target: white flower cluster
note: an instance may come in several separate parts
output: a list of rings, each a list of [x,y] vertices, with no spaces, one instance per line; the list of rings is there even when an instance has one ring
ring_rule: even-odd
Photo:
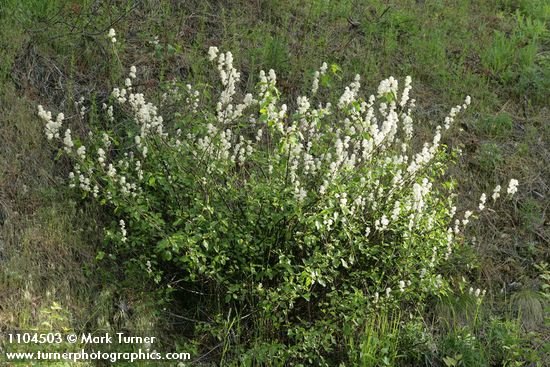
[[[192,106],[191,110],[195,113],[197,113],[200,100],[199,101],[200,92],[197,90],[193,89],[192,85],[187,83],[186,88],[187,93],[187,97],[185,100],[186,104]]]
[[[469,223],[469,219],[473,213],[472,211],[468,210],[464,212],[464,219],[462,221],[463,226],[465,226]]]
[[[406,76],[405,81],[405,86],[402,92],[401,101],[400,100],[400,105],[402,108],[406,106],[409,101],[410,96],[409,98],[410,91],[412,88],[411,83],[412,85],[412,79],[410,76]]]
[[[105,152],[102,148],[98,148],[97,152],[98,158],[98,162],[99,162],[101,166],[105,166],[105,161],[106,157],[105,156]]]
[[[114,116],[113,107],[112,105],[108,105],[104,103],[103,102],[102,109],[107,112],[106,113],[107,117],[110,122],[113,122],[114,120]],[[108,141],[108,136],[107,139]]]
[[[479,206],[478,207],[479,211],[483,211],[485,207],[486,201],[486,194],[484,193],[483,192],[480,198]]]
[[[233,66],[233,55],[229,50],[228,52],[219,54],[218,59],[218,69],[221,81],[224,88],[221,93],[217,107],[218,113],[218,118],[220,122],[225,122],[227,118],[234,115],[232,101],[236,91],[236,86],[240,79],[240,74]]]
[[[86,157],[86,147],[83,145],[79,147],[76,152],[78,157],[80,160],[84,160]]]
[[[127,232],[124,220],[121,219],[119,222],[119,224],[121,232],[121,240],[122,242],[126,242],[127,240]]]
[[[111,28],[108,33],[108,37],[113,44],[117,42],[115,29]]]
[[[85,145],[79,145],[77,149],[73,151],[74,145],[70,129],[66,129],[62,141],[64,149],[67,153],[72,154],[78,160],[69,176],[70,186],[79,188],[83,191],[98,198],[102,184],[100,184],[102,174],[111,180],[119,189],[121,194],[135,197],[141,192],[141,188],[132,180],[141,181],[144,175],[141,162],[135,158],[133,152],[125,155],[124,159],[109,164],[107,153],[111,146],[111,137],[105,131],[101,136],[102,147],[98,147],[96,158],[89,156]],[[140,133],[134,137],[136,145],[143,157],[147,157],[148,146],[143,143],[145,138],[151,134],[156,134],[163,137],[167,135],[163,131],[163,118],[157,114],[157,109],[153,104],[146,102],[143,94],[132,93],[132,81],[138,76],[136,67],[132,66],[128,77],[125,82],[125,88],[114,88],[112,94],[113,98],[122,105],[128,104],[136,122],[140,123]],[[38,106],[38,115],[46,122],[46,136],[50,139],[56,138],[60,139],[60,130],[65,116],[60,112],[56,120],[52,119],[51,112],[44,110],[42,106]],[[103,108],[106,112],[107,118],[110,122],[114,120],[112,105],[103,104]],[[75,104],[77,108],[83,105],[84,99],[82,96]],[[112,200],[112,192],[108,192],[104,194],[108,200]],[[82,170],[80,165],[84,162],[88,162],[86,170]],[[89,166],[91,159],[96,168]],[[133,171],[129,168],[133,166]]]
[[[464,104],[453,107],[450,112],[448,116],[445,118],[444,125],[445,130],[448,130],[454,121],[454,119],[458,113],[462,110],[466,109],[471,103],[471,98],[470,96],[466,96],[464,103]]]
[[[352,102],[356,101],[357,96],[360,88],[361,87],[360,80],[360,76],[361,75],[357,74],[354,79],[354,80],[350,85],[345,88],[344,92],[340,98],[339,100],[338,107],[343,108],[349,106]]]
[[[131,79],[136,79],[137,68],[133,65],[130,67],[130,71],[129,76]]]
[[[492,196],[493,201],[495,201],[500,197],[501,185],[498,185],[494,188]]]
[[[159,37],[158,35],[155,35],[152,39],[148,41],[151,45],[156,47],[157,46],[158,46],[160,42]]]
[[[377,90],[378,98],[384,97],[386,95],[391,94],[395,96],[397,96],[398,88],[398,81],[392,76],[387,79],[383,80],[379,85]],[[406,95],[407,97],[408,95],[408,90]]]
[[[473,296],[479,301],[486,295],[486,289],[482,290],[478,288],[474,290],[473,286],[472,288],[471,286],[469,289],[469,294]]]
[[[311,95],[315,95],[317,92],[319,88],[319,79],[326,74],[328,67],[327,63],[323,61],[323,63],[319,70],[315,72],[311,90]]]
[[[517,187],[519,183],[517,179],[511,179],[508,186],[507,192],[510,196],[514,195],[517,191]],[[485,209],[487,202],[487,195],[484,193],[482,193],[479,200],[478,209],[480,213]],[[493,201],[496,201],[500,196],[501,189],[501,185],[496,185],[493,190],[492,197]],[[464,219],[462,221],[462,225],[465,226],[470,222],[469,218],[471,217],[473,213],[471,210],[467,210],[464,215]],[[454,234],[459,233],[459,227],[458,229],[459,222],[457,219],[455,223]],[[453,217],[456,209],[455,207],[453,211]]]
[[[81,118],[84,118],[86,112],[86,108],[84,105],[85,98],[82,96],[78,100],[74,102],[75,107],[79,112]]]
[[[186,84],[184,89],[182,90],[175,79],[169,83],[168,88],[166,92],[162,94],[161,106],[167,105],[165,104],[170,103],[173,105],[179,105],[183,100],[186,106],[189,106],[191,111],[194,113],[199,113],[200,91],[196,89],[190,84]]]
[[[519,184],[518,180],[516,179],[511,179],[508,186],[507,191],[508,195],[514,195],[516,192],[517,194],[517,188]]]
[[[209,61],[212,61],[216,59],[218,55],[219,51],[219,50],[217,47],[213,46],[209,48],[208,53],[208,57]]]
[[[92,182],[90,178],[93,174],[93,170],[94,169],[90,168],[86,171],[81,170],[81,166],[77,163],[74,167],[74,172],[70,172],[69,175],[70,187],[74,188],[78,185],[81,190],[86,193],[92,193],[94,197],[97,197],[99,193],[99,185],[94,184],[92,188]]]
[[[71,131],[70,129],[66,129],[63,141],[65,151],[69,154],[74,146],[74,144],[72,140]]]
[[[45,132],[48,140],[52,140],[54,138],[60,138],[59,132],[62,126],[63,121],[65,117],[63,113],[58,114],[55,120],[52,119],[52,113],[49,111],[45,111],[43,107],[40,104],[38,107],[38,115],[42,120],[46,122],[45,128]]]

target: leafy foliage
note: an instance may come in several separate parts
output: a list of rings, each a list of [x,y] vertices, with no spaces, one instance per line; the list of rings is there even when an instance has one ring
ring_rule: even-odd
[[[372,324],[371,315],[382,312],[389,314],[402,307],[421,312],[425,299],[446,294],[450,288],[438,270],[448,261],[473,213],[468,210],[460,221],[456,216],[454,182],[446,178],[446,165],[455,153],[440,143],[443,133],[451,129],[457,114],[471,103],[468,96],[463,104],[453,107],[432,138],[415,153],[413,114],[415,100],[410,98],[411,82],[409,76],[401,90],[393,76],[381,82],[376,95],[360,98],[360,76],[347,86],[337,102],[323,102],[319,87],[329,87],[341,69],[324,63],[315,75],[309,96],[299,96],[292,109],[282,102],[274,71],[262,72],[255,91],[237,102],[240,74],[233,66],[233,54],[211,47],[207,56],[216,63],[221,81],[221,93],[217,101],[190,85],[176,82],[167,86],[159,109],[133,87],[137,69],[132,65],[124,88],[113,88],[110,104],[104,104],[101,112],[80,102],[82,116],[89,115],[91,130],[84,141],[73,140],[69,129],[60,138],[64,115],[54,118],[40,106],[39,114],[46,122],[46,137],[63,140],[64,150],[76,163],[69,184],[107,207],[113,218],[113,226],[107,230],[107,248],[97,256],[122,261],[129,277],[147,278],[160,285],[184,284],[186,297],[201,293],[212,307],[197,327],[228,345],[236,342],[227,336],[250,341],[238,345],[245,360],[262,362],[258,348],[269,350],[269,357],[327,365],[336,360],[363,361],[384,343],[395,348],[399,320],[394,317],[383,318],[380,325]],[[360,335],[358,349],[367,351],[359,357],[341,348],[339,340],[347,334],[351,345],[355,334]],[[393,364],[397,352],[389,348],[384,356],[372,355]],[[170,113],[170,106],[180,106],[166,122],[160,114],[162,107]],[[246,332],[263,323],[264,336]],[[111,43],[116,47],[115,30],[108,32]],[[484,210],[486,197],[483,193],[478,211]]]

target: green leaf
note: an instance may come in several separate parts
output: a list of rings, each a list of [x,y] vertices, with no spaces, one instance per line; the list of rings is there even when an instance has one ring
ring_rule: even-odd
[[[338,64],[334,63],[330,65],[331,72],[335,75],[336,75],[342,72],[342,70],[340,66]]]
[[[168,251],[166,251],[163,253],[163,257],[166,261],[170,261],[171,260],[173,256],[172,257],[172,252]]]
[[[344,268],[348,269],[349,267],[348,263],[343,259],[341,259],[341,262]]]
[[[321,86],[325,87],[326,88],[330,87],[332,83],[332,79],[329,74],[325,74],[321,76],[320,81]]]

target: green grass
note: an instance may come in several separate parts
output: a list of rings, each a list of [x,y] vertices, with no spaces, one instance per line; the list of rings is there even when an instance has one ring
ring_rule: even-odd
[[[118,314],[117,301],[145,304],[149,296],[135,289],[106,286],[106,278],[115,283],[125,277],[116,271],[116,262],[96,265],[94,258],[101,245],[102,213],[96,208],[84,206],[64,188],[63,180],[67,172],[66,162],[54,162],[54,153],[43,137],[43,128],[36,117],[35,106],[40,103],[56,111],[77,112],[72,104],[81,96],[111,87],[122,75],[121,65],[137,65],[144,83],[151,85],[174,78],[190,79],[197,83],[210,83],[215,74],[203,57],[210,44],[234,52],[236,63],[243,73],[243,89],[255,85],[259,69],[276,69],[282,92],[295,97],[304,92],[303,87],[323,61],[340,65],[345,82],[360,72],[366,92],[374,92],[378,81],[389,75],[413,77],[413,96],[423,103],[417,123],[417,134],[424,135],[446,114],[446,107],[460,102],[465,94],[471,94],[474,103],[462,122],[464,130],[459,136],[449,138],[448,144],[464,144],[464,154],[453,171],[459,182],[463,206],[476,205],[477,193],[513,177],[520,179],[520,195],[511,203],[499,205],[471,230],[481,265],[461,264],[460,271],[472,281],[481,283],[495,297],[490,311],[502,315],[511,308],[529,317],[530,326],[544,338],[550,334],[544,323],[544,305],[521,296],[543,285],[531,262],[549,258],[548,204],[550,175],[550,110],[550,6],[545,0],[460,1],[307,1],[189,1],[109,2],[46,0],[23,1],[5,0],[0,8],[0,262],[0,329],[37,326],[37,311],[57,301],[67,310],[71,326],[98,329]],[[441,338],[442,357],[450,357],[463,365],[487,365],[490,356],[461,329]],[[128,328],[140,329],[146,324],[180,335],[164,312],[134,305],[131,315],[116,318]],[[120,60],[108,58],[103,35],[112,26],[118,31]],[[511,299],[500,295],[500,288],[520,279],[525,288]],[[82,132],[86,128],[73,119],[71,129]],[[222,351],[216,350],[203,360],[215,360]],[[368,349],[373,339],[369,339],[361,346]],[[159,46],[149,43],[157,35]],[[88,300],[99,293],[95,303]]]

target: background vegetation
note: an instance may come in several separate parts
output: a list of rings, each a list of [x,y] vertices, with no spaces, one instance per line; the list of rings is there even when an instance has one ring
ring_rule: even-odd
[[[430,366],[549,365],[548,293],[550,284],[548,199],[550,176],[550,5],[544,0],[462,1],[168,1],[86,1],[4,0],[0,6],[0,266],[0,330],[39,328],[69,328],[79,330],[127,330],[165,336],[164,344],[194,353],[196,365],[237,362],[239,357],[227,352],[237,347],[228,336],[205,343],[193,334],[193,322],[185,319],[186,300],[179,298],[167,305],[159,304],[158,294],[125,277],[115,260],[96,260],[103,241],[103,227],[108,219],[101,209],[74,196],[64,182],[70,168],[67,161],[59,161],[43,136],[43,123],[35,116],[37,103],[63,111],[71,118],[71,130],[82,131],[74,103],[82,96],[107,92],[124,76],[121,65],[137,65],[141,83],[152,90],[173,78],[213,84],[205,56],[209,45],[234,52],[241,72],[243,88],[252,89],[260,69],[276,69],[279,87],[284,94],[295,97],[304,92],[304,76],[312,76],[323,60],[341,66],[344,81],[359,73],[366,89],[373,92],[379,81],[388,75],[414,77],[413,93],[423,114],[416,134],[426,139],[452,106],[469,93],[473,103],[460,120],[463,131],[445,143],[461,147],[464,153],[451,172],[458,182],[460,209],[476,206],[480,194],[513,177],[520,179],[520,191],[512,201],[503,202],[469,229],[467,246],[445,274],[453,279],[464,279],[489,293],[480,307],[468,297],[450,296],[435,302],[417,327],[400,331],[399,343],[393,337],[392,320],[380,318],[359,353],[376,356],[372,365],[407,363],[394,355],[404,355]],[[120,36],[119,60],[112,61],[104,36],[112,26]]]

